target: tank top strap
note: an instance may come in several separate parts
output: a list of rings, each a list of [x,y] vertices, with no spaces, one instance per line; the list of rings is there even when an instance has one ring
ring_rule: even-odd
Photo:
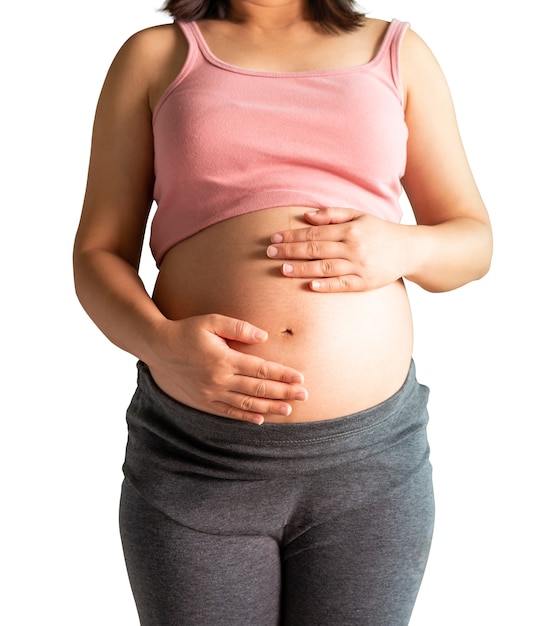
[[[189,55],[195,55],[199,51],[201,42],[198,36],[193,22],[186,21],[178,19],[174,21],[179,27],[188,43],[189,47]]]
[[[400,71],[400,50],[403,37],[411,24],[394,19],[390,23],[385,34],[379,50],[375,59],[375,66],[380,67],[389,77],[392,81],[399,94],[401,105],[404,99],[402,81]]]

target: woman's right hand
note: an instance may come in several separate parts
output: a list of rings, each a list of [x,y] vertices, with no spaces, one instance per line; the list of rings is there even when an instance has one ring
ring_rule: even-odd
[[[158,386],[173,398],[194,408],[224,417],[262,424],[266,414],[289,415],[292,411],[291,401],[303,401],[307,399],[307,390],[302,386],[304,379],[302,373],[292,368],[232,349],[227,340],[248,344],[264,343],[268,337],[267,333],[247,322],[218,314],[208,314],[177,320],[165,320],[158,329],[155,356],[148,364],[151,373]]]

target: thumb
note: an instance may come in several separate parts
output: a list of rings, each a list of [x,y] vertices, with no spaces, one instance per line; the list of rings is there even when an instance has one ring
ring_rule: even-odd
[[[214,315],[211,325],[212,332],[222,338],[248,344],[262,343],[268,339],[268,333],[262,329],[255,326],[246,321],[220,315]]]
[[[328,207],[327,208],[315,209],[308,211],[304,214],[304,218],[310,223],[316,225],[338,224],[352,221],[361,215],[361,213],[352,208]]]

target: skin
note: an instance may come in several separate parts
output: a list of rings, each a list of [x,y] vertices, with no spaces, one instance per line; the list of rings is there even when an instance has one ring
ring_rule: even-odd
[[[137,272],[154,181],[151,115],[160,97],[182,67],[188,47],[175,25],[165,25],[137,33],[124,44],[111,66],[100,97],[94,126],[88,182],[74,249],[74,270],[77,295],[89,315],[112,342],[147,363],[159,387],[180,401],[210,413],[256,423],[334,418],[376,404],[395,392],[404,380],[412,350],[412,323],[402,277],[432,291],[447,291],[482,277],[489,268],[492,247],[490,222],[466,159],[446,82],[437,62],[423,41],[411,31],[405,35],[401,52],[401,69],[405,92],[405,117],[409,132],[407,167],[403,183],[416,217],[417,226],[393,224],[343,206],[316,211],[306,207],[273,207],[220,223],[175,246],[164,259],[152,298],[145,290]],[[277,0],[255,3],[233,0],[229,21],[202,23],[202,31],[213,53],[228,63],[257,70],[299,71],[359,65],[369,61],[379,46],[386,24],[373,19],[355,33],[327,36],[304,19],[304,4]],[[201,262],[216,249],[210,263]]]

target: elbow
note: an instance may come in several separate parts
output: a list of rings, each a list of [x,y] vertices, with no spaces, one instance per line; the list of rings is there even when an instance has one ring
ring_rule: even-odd
[[[81,262],[81,254],[75,241],[72,252],[72,257],[71,261],[72,265],[73,279],[74,287],[76,294],[79,299],[79,294],[78,290],[79,286],[79,270]]]
[[[493,251],[491,236],[487,237],[484,245],[476,247],[473,254],[469,256],[470,262],[462,261],[456,264],[449,264],[430,274],[425,279],[422,275],[421,280],[415,280],[423,289],[431,293],[442,293],[452,291],[459,288],[482,279],[489,271],[491,266]]]
[[[74,244],[72,256],[72,261],[73,282],[75,294],[78,300],[83,307],[85,307],[84,296],[86,281],[85,273],[86,255]]]
[[[83,275],[84,273],[84,267],[86,264],[87,256],[87,249],[80,240],[79,236],[76,236],[73,247],[71,260],[73,276],[74,288],[79,299],[79,294],[80,286],[84,279]]]
[[[483,278],[490,270],[493,256],[493,250],[494,246],[492,229],[490,224],[486,223],[484,226],[484,232],[483,243],[481,248],[481,252],[478,256],[478,266],[476,280]]]
[[[485,262],[479,269],[477,275],[474,280],[479,280],[486,276],[490,270],[491,268],[491,262],[492,258],[490,255],[489,257]]]
[[[470,231],[471,238],[468,238],[467,253],[469,261],[462,263],[463,274],[462,275],[462,285],[482,279],[490,271],[493,254],[493,234],[489,221],[475,222],[475,227]]]

